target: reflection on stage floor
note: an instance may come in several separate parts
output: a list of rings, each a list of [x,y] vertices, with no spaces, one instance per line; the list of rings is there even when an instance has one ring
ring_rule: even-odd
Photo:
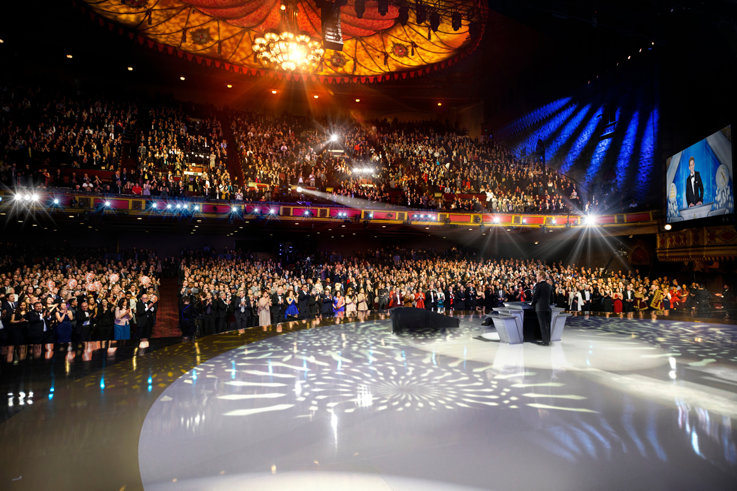
[[[196,342],[166,346],[67,383],[51,398],[41,398],[0,425],[3,488],[35,489],[54,474],[57,488],[238,489],[450,489],[455,488],[528,489],[534,487],[549,489],[731,489],[737,478],[737,326],[696,322],[578,316],[569,319],[563,340],[547,347],[529,343],[513,345],[484,341],[480,317],[463,316],[459,328],[437,333],[393,335],[390,320],[377,317],[361,322],[300,323],[208,337]]]

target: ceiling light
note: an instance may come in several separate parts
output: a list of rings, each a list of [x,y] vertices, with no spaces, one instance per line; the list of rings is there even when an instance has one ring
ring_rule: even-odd
[[[438,102],[437,105],[439,107],[443,105],[442,102]]]
[[[272,88],[271,93],[275,95],[275,93],[276,95],[278,91],[274,89],[273,90]]]
[[[68,59],[72,59],[73,57],[73,55],[71,54],[67,54],[66,57]]]
[[[672,229],[672,225],[668,223],[664,227],[665,230],[668,231]]]
[[[231,84],[227,84],[226,87],[230,89],[231,88],[234,86]]]
[[[133,71],[133,67],[132,66],[128,66],[127,69],[129,71]]]
[[[318,99],[320,97],[316,94],[314,95],[313,96],[314,99]]]
[[[356,103],[360,103],[361,101],[361,99],[360,98],[356,98],[355,101]]]
[[[321,40],[313,38],[306,34],[293,32],[298,29],[287,21],[282,32],[270,31],[256,38],[252,46],[257,60],[266,67],[287,71],[310,71],[314,70],[324,54]]]
[[[183,76],[181,76],[178,78],[182,81],[184,81],[187,79]]]

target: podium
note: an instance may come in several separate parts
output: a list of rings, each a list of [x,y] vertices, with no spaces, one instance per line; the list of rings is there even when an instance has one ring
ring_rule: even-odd
[[[401,332],[418,332],[441,331],[447,328],[455,328],[459,327],[459,319],[457,318],[436,313],[428,310],[410,307],[398,307],[390,310],[390,315],[392,322],[392,329],[394,333]]]

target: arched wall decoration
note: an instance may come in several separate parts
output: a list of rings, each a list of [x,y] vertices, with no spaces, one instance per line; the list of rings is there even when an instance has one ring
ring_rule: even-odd
[[[115,25],[141,44],[203,64],[252,76],[264,75],[287,80],[309,80],[327,83],[373,83],[421,76],[431,71],[446,68],[474,50],[482,37],[488,13],[486,3],[479,0],[430,0],[423,3],[429,10],[435,6],[443,12],[437,31],[431,31],[428,21],[418,24],[413,2],[410,6],[407,25],[400,24],[398,3],[391,1],[385,16],[378,14],[378,0],[366,0],[362,18],[357,17],[353,0],[349,0],[339,11],[344,42],[342,52],[326,49],[323,60],[313,72],[284,72],[264,68],[255,57],[252,47],[255,37],[280,26],[281,0],[84,0],[93,12]],[[317,0],[298,0],[297,26],[299,30],[317,38],[322,38],[321,18]],[[460,28],[454,31],[449,11],[464,6]],[[478,28],[471,37],[470,17]],[[330,63],[342,57],[344,63]]]

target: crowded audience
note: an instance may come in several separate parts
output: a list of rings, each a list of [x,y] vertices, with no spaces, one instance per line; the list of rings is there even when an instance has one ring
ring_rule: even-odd
[[[0,264],[0,345],[15,347],[2,352],[10,362],[22,355],[17,349],[27,345],[46,345],[49,350],[56,343],[70,349],[91,340],[108,341],[139,339],[145,346],[152,333],[158,310],[159,280],[162,270],[162,262],[152,251],[136,250],[120,253],[95,249],[32,250],[4,244]]]
[[[344,257],[335,254],[318,257],[306,257],[289,264],[230,251],[223,254],[188,253],[183,256],[180,265],[180,307],[187,320],[181,327],[186,336],[215,333],[232,327],[242,328],[297,319],[331,316],[359,316],[369,311],[380,311],[399,306],[412,306],[441,312],[464,311],[488,312],[508,301],[530,301],[537,271],[544,270],[554,287],[556,305],[572,312],[634,313],[648,311],[668,312],[678,310],[703,314],[711,310],[712,295],[697,283],[687,285],[669,277],[649,278],[636,271],[603,271],[597,268],[580,268],[575,265],[544,264],[536,260],[506,259],[480,260],[453,251],[440,254],[422,251],[380,250]],[[725,308],[735,302],[730,294],[724,301]]]

